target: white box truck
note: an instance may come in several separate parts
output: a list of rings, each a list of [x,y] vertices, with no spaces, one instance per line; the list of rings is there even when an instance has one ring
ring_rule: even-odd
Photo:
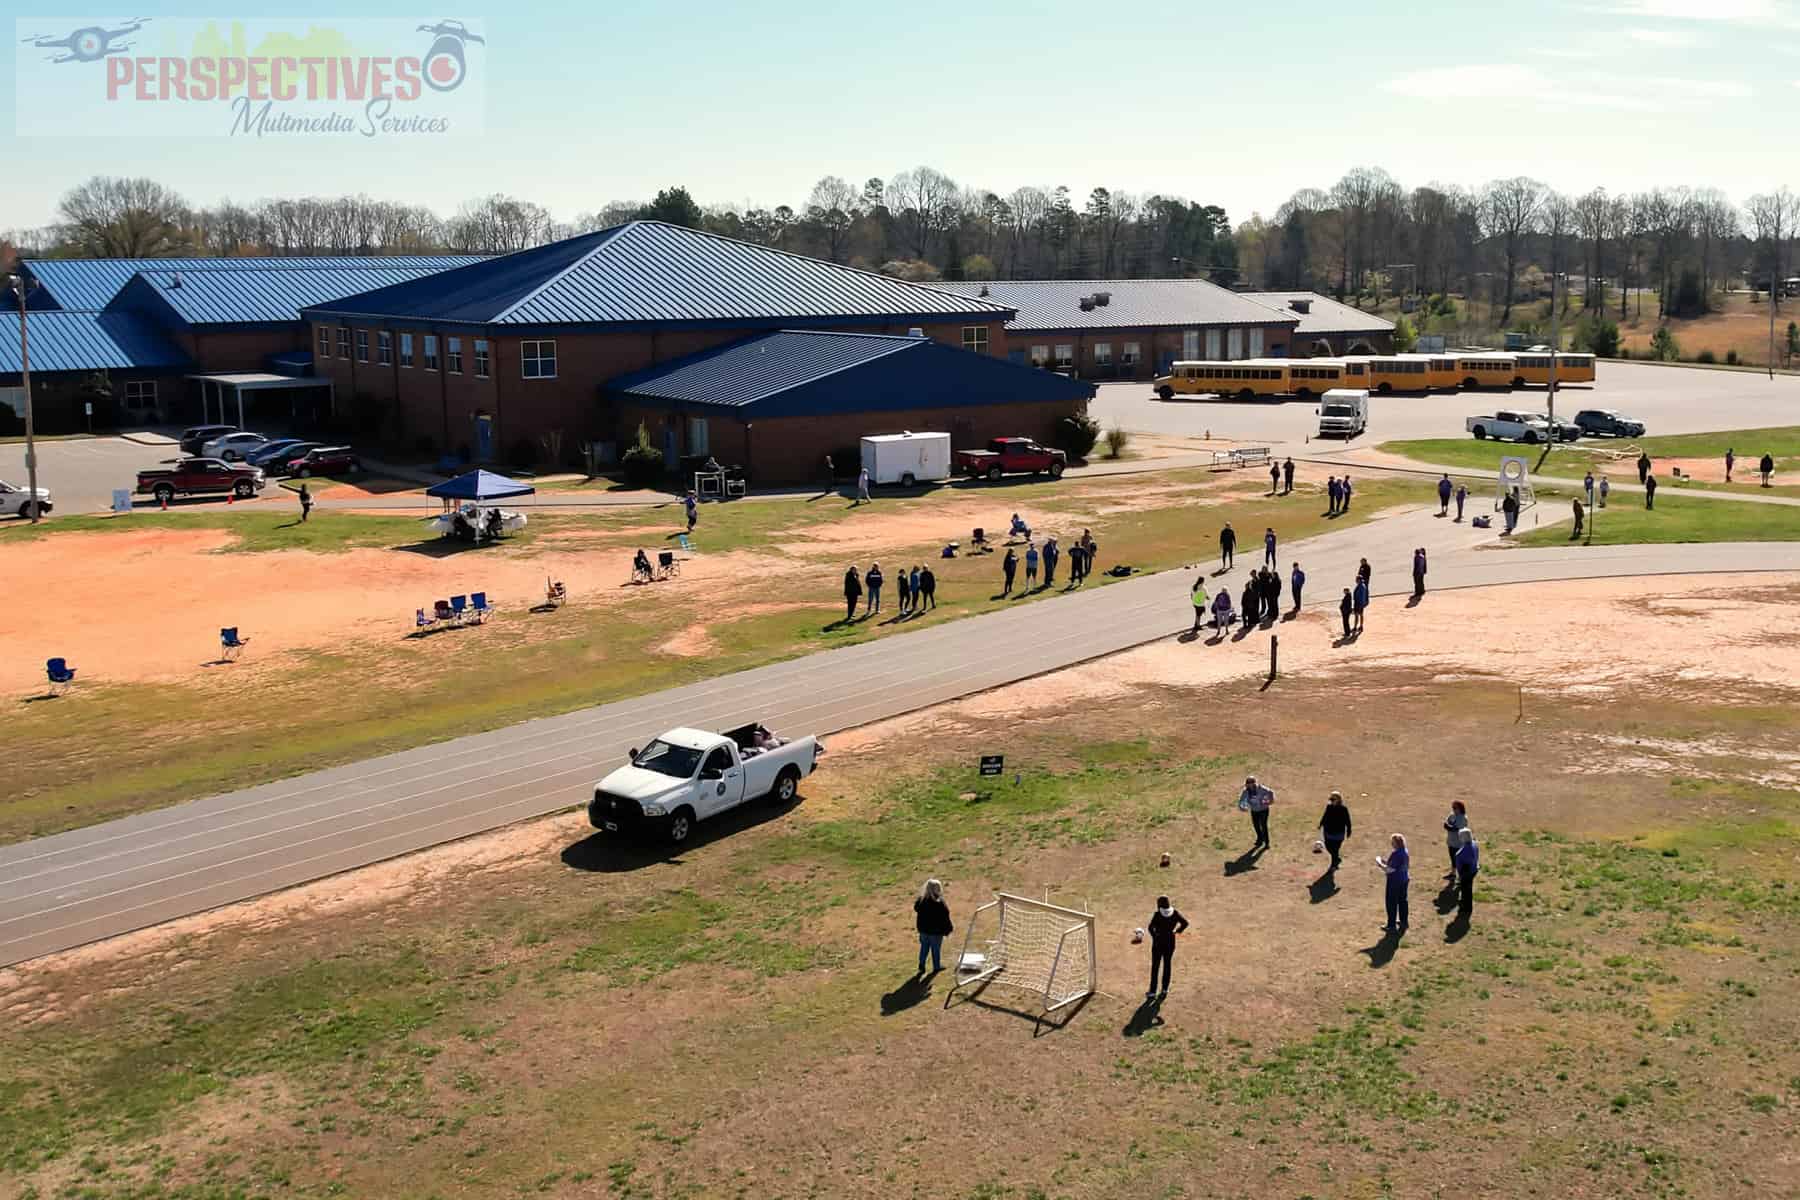
[[[867,436],[860,439],[861,466],[868,471],[872,484],[897,484],[910,487],[919,482],[947,480],[951,475],[951,438],[949,433],[927,432],[904,432],[897,434]]]
[[[1329,389],[1323,393],[1318,411],[1319,423],[1317,437],[1337,437],[1347,439],[1361,435],[1367,428],[1369,392],[1362,389]]]

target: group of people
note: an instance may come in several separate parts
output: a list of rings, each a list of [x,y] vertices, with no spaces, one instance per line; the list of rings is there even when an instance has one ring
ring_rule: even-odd
[[[859,601],[866,599],[865,616],[871,616],[881,611],[882,593],[887,579],[878,561],[873,563],[860,577],[855,564],[847,568],[843,583],[843,593],[846,604],[846,622],[855,620]],[[910,570],[902,568],[895,574],[899,616],[914,615],[928,608],[935,608],[936,578],[929,565],[913,565]]]
[[[1344,639],[1348,640],[1354,634],[1358,634],[1364,629],[1364,615],[1370,603],[1372,575],[1372,568],[1367,558],[1363,556],[1360,560],[1354,585],[1345,588],[1339,606]]]
[[[1056,581],[1056,572],[1063,553],[1055,534],[1046,538],[1041,550],[1026,527],[1023,534],[1027,539],[1023,556],[1010,544],[1001,562],[1003,577],[1001,597],[1012,596],[1021,564],[1024,569],[1024,584],[1020,594],[1053,586]],[[1069,587],[1079,586],[1091,572],[1097,545],[1089,529],[1084,529],[1082,535],[1069,550]],[[1022,523],[1014,513],[1014,533],[1018,533]],[[1039,585],[1040,566],[1043,582]]]
[[[1282,585],[1281,577],[1271,565],[1252,570],[1241,591],[1241,620],[1246,631],[1260,624],[1274,621],[1280,613]],[[1207,589],[1207,576],[1203,570],[1196,578],[1192,587],[1193,624],[1190,633],[1198,634],[1209,620],[1221,637],[1236,619],[1230,587],[1221,585],[1215,597]],[[1294,563],[1289,578],[1295,612],[1299,609],[1306,576],[1300,565]]]
[[[1448,473],[1444,473],[1437,484],[1437,492],[1440,503],[1439,517],[1447,517],[1452,499],[1456,508],[1455,522],[1460,523],[1463,519],[1468,492],[1466,485],[1460,484],[1453,484]]]
[[[1341,479],[1336,476],[1327,477],[1328,515],[1340,515],[1349,511],[1353,490],[1353,484],[1350,476],[1347,472]]]
[[[1765,488],[1771,487],[1775,464],[1772,454],[1765,452],[1758,461],[1758,469],[1761,479],[1761,486]],[[1735,450],[1728,447],[1724,458],[1725,472],[1725,482],[1730,483],[1736,462]]]
[[[1293,493],[1295,466],[1291,456],[1283,462],[1277,463],[1271,460],[1269,472],[1271,480],[1270,495],[1280,494],[1284,495]]]

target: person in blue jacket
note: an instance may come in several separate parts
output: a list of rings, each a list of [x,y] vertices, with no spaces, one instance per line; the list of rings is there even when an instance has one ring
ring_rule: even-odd
[[[1390,836],[1391,848],[1386,858],[1377,855],[1376,862],[1386,875],[1385,901],[1387,921],[1385,931],[1391,935],[1404,932],[1408,924],[1408,897],[1410,858],[1404,835],[1396,833]]]
[[[1460,844],[1453,859],[1457,878],[1459,915],[1466,921],[1472,913],[1474,879],[1479,870],[1479,848],[1470,829],[1465,826],[1458,831]]]
[[[1300,565],[1296,561],[1291,568],[1290,582],[1293,601],[1293,608],[1296,613],[1300,610],[1302,602],[1302,593],[1306,577]]]

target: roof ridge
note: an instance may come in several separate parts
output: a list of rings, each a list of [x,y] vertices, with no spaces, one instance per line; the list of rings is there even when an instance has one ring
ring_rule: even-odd
[[[542,280],[538,285],[503,308],[496,311],[486,319],[489,324],[501,323],[510,314],[539,295],[578,266],[612,243],[619,232],[635,222],[627,222],[622,224],[529,248],[506,255],[502,255],[487,261],[503,261],[514,256],[565,246],[570,242],[586,238],[594,239],[592,244]],[[484,264],[469,264],[476,267]]]

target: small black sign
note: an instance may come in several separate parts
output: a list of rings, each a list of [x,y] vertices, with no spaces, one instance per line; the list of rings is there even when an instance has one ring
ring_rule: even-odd
[[[1002,775],[1004,766],[1004,755],[982,755],[979,761],[979,774],[984,777]]]

